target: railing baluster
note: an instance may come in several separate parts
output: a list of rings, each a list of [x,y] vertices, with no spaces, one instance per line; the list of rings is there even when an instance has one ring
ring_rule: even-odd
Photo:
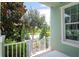
[[[23,44],[23,58],[24,56],[24,42]]]
[[[25,42],[24,45],[24,58],[25,56],[25,50],[26,46],[25,48]]]
[[[46,38],[44,36],[44,49],[46,49]]]
[[[20,58],[21,56],[21,46],[22,42],[20,45]]]
[[[23,43],[22,42],[22,47],[23,51],[22,52],[24,51]],[[23,56],[25,54],[22,54],[22,58]]]
[[[23,45],[23,58],[25,56],[24,51],[24,42]]]
[[[13,44],[12,46],[12,58],[13,56]]]
[[[7,46],[7,57],[9,57],[9,46]]]
[[[41,44],[41,39],[40,42],[40,51],[42,49],[41,46],[42,42]]]
[[[16,45],[16,58],[17,56],[17,43]]]

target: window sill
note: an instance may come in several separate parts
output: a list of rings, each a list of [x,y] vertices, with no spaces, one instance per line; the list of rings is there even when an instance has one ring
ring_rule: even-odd
[[[63,42],[61,43],[71,46],[78,48],[79,48],[79,41],[75,41],[66,39],[61,41]]]

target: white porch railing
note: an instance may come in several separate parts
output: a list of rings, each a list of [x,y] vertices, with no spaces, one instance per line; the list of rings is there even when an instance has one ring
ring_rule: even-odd
[[[32,54],[31,55],[37,54],[39,52],[47,49],[50,48],[50,38],[47,38],[47,40],[45,38],[41,39],[40,40],[38,39],[34,40],[36,39],[32,40]]]
[[[28,40],[20,42],[13,43],[7,44],[4,43],[4,36],[2,40],[0,37],[0,49],[1,47],[0,52],[0,56],[3,57],[1,56],[10,57],[28,57],[33,55],[37,53],[38,52],[48,49],[50,46],[50,37],[48,40],[46,44],[46,39],[45,38],[40,40],[39,39],[37,40]]]
[[[14,56],[14,57],[20,56],[21,57],[21,56],[26,56],[26,52],[25,51],[26,51],[26,48],[25,48],[26,42],[18,42],[18,43],[12,43],[12,44],[10,43],[10,44],[4,44],[5,54],[6,57],[13,57]],[[23,48],[25,48],[25,51],[24,50]],[[20,48],[19,48],[20,47]],[[18,48],[19,48],[19,49]]]
[[[5,57],[27,57],[27,56],[30,56],[30,52],[32,51],[30,50],[31,49],[30,44],[31,43],[30,40],[26,40],[27,41],[17,42],[17,43],[12,43],[12,44],[10,43],[10,44],[4,44],[4,49],[5,49],[4,51],[5,51]],[[29,47],[30,47],[30,48]],[[29,51],[30,50],[30,51]]]

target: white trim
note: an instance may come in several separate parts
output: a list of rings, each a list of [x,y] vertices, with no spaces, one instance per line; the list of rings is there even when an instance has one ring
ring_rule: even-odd
[[[78,3],[76,2],[72,2],[74,3],[70,3],[66,5],[61,7],[61,41],[64,45],[65,44],[75,47],[79,48],[79,41],[70,40],[68,39],[69,40],[65,39],[65,33],[64,35],[65,31],[65,23],[64,22],[66,21],[62,19],[64,19],[64,9],[70,7],[74,5],[79,4],[79,1]],[[66,23],[67,24],[72,24],[70,23]],[[78,22],[77,21],[77,23],[78,23]],[[73,24],[74,24],[74,23],[73,22]]]
[[[79,2],[72,2],[68,4],[59,8],[64,9],[70,7],[74,5],[79,4]]]
[[[79,24],[79,22],[73,22],[71,23],[64,23],[67,24]]]
[[[79,48],[79,42],[71,40],[65,40],[67,41],[62,41],[63,44],[68,44],[66,45],[72,46],[78,48]]]

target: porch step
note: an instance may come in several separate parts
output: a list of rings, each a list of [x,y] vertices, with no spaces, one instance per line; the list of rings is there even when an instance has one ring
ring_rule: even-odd
[[[48,51],[44,53],[34,56],[35,57],[69,57],[67,55],[63,53],[56,50],[52,51]]]

